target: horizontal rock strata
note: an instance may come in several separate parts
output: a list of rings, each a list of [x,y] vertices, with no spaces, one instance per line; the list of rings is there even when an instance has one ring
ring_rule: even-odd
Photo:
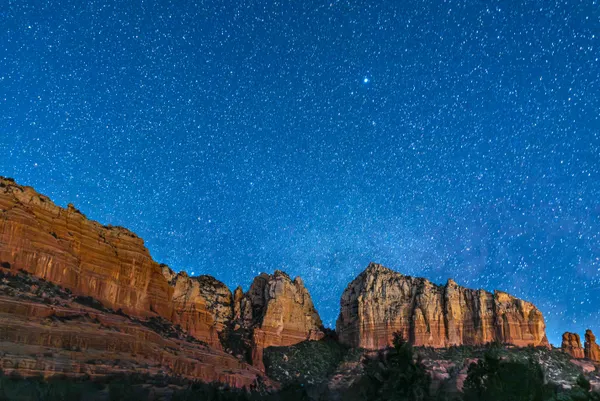
[[[217,349],[231,349],[230,333],[241,328],[251,350],[248,360],[253,359],[257,366],[262,366],[262,348],[272,345],[288,345],[311,338],[318,338],[321,322],[307,291],[299,278],[293,281],[283,273],[279,272],[272,276],[263,274],[256,279],[246,294],[239,288],[235,295],[221,282],[209,276],[190,277],[185,272],[175,273],[168,266],[159,264],[152,259],[142,239],[125,228],[102,225],[88,219],[72,205],[62,208],[56,205],[47,197],[36,192],[33,188],[19,185],[11,179],[0,177],[0,262],[12,274],[22,270],[66,288],[76,295],[94,298],[106,307],[140,319],[159,317],[179,326],[193,337]]]
[[[250,387],[256,385],[258,381],[270,383],[260,371],[229,355],[191,337],[168,321],[158,318],[138,319],[107,309],[90,297],[77,297],[68,291],[32,276],[22,274],[7,274],[6,269],[0,267],[0,367],[5,373],[16,372],[24,376],[43,376],[66,375],[73,378],[85,375],[96,377],[119,373],[161,374],[211,382],[216,381],[237,387]]]

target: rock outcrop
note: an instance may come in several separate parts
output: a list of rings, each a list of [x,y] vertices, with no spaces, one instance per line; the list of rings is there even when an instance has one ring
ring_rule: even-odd
[[[165,265],[161,265],[163,273],[169,284],[174,290],[171,300],[172,306],[172,313],[169,319],[173,323],[178,324],[191,333],[202,333],[201,338],[216,348],[221,349],[220,335],[232,319],[232,294],[226,285],[212,277],[204,275],[190,278],[184,271],[176,274]]]
[[[587,329],[585,333],[585,337],[584,350],[585,358],[589,359],[593,361],[600,361],[600,348],[596,342],[596,337],[590,329]]]
[[[477,345],[497,341],[518,346],[549,346],[545,333],[545,324],[541,312],[532,304],[500,291],[492,293],[482,290],[473,290],[462,287],[450,279],[445,286],[436,285],[425,279],[406,276],[372,262],[358,277],[351,282],[342,295],[341,310],[337,323],[337,331],[341,342],[350,346],[371,349],[379,349],[391,345],[394,333],[399,332],[408,340],[416,346],[447,347],[453,345]]]
[[[566,332],[562,335],[562,339],[561,348],[563,352],[565,352],[578,359],[584,358],[584,350],[581,344],[580,337],[577,333]]]
[[[62,286],[80,295],[89,296],[116,310],[120,309],[130,315],[143,318],[156,315],[169,319],[173,319],[193,336],[216,347],[221,347],[216,331],[222,318],[206,308],[209,303],[192,298],[198,294],[198,287],[185,277],[178,275],[171,277],[165,273],[165,266],[159,264],[152,259],[142,239],[123,227],[105,226],[88,219],[70,204],[67,209],[57,206],[47,197],[39,194],[32,188],[18,185],[9,179],[0,178],[0,261],[7,263],[15,270],[23,270]]]
[[[293,281],[286,273],[277,270],[272,276],[264,273],[255,278],[248,292],[242,296],[239,289],[235,291],[234,297],[235,301],[234,308],[237,327],[251,331],[252,338],[252,361],[255,366],[263,368],[262,354],[264,348],[271,346],[285,346],[292,345],[305,340],[317,340],[323,337],[321,320],[314,306],[311,298],[301,279],[297,276]]]
[[[121,227],[105,226],[89,220],[70,204],[66,209],[56,206],[48,197],[38,194],[33,188],[17,185],[11,179],[0,178],[0,261],[8,263],[16,269],[22,269],[80,294],[91,296],[112,309],[119,309],[136,316],[148,315],[153,312],[166,317],[170,312],[169,302],[172,291],[162,275],[158,264],[153,261],[141,238]]]
[[[0,177],[0,263],[14,274],[22,270],[66,288],[76,295],[93,298],[105,307],[139,319],[160,318],[180,327],[196,339],[206,343],[214,348],[231,350],[230,334],[238,329],[242,332],[251,354],[246,359],[253,361],[256,366],[262,366],[262,348],[273,345],[288,345],[311,338],[319,338],[321,322],[308,293],[301,280],[297,277],[293,282],[285,273],[277,272],[271,276],[263,274],[256,278],[246,295],[240,287],[233,294],[223,283],[209,276],[190,277],[185,273],[176,273],[167,266],[153,261],[141,238],[123,227],[104,226],[88,219],[71,204],[65,209],[56,205],[47,197],[36,192],[33,188],[19,185],[11,179]]]
[[[177,326],[162,318],[138,319],[107,308],[93,298],[77,296],[65,289],[26,273],[12,272],[4,265],[0,270],[0,368],[7,374],[14,371],[24,376],[45,376],[66,375],[70,377],[97,377],[115,374],[139,374],[179,376],[185,378],[210,382],[216,381],[236,387],[249,387],[264,381],[269,386],[269,380],[257,369],[188,335]]]

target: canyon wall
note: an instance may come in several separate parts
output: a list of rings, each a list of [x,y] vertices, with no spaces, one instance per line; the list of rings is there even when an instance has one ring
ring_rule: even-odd
[[[63,288],[27,273],[10,271],[5,264],[0,270],[0,368],[6,374],[14,372],[24,376],[45,376],[65,375],[71,377],[98,377],[117,374],[140,374],[178,376],[184,378],[209,382],[222,382],[234,387],[273,386],[261,371],[232,356],[191,337],[177,326],[165,319],[155,316],[148,319],[140,319],[104,307],[93,298],[78,296]]]
[[[176,274],[164,265],[160,265],[152,259],[142,239],[123,227],[105,226],[88,219],[71,204],[65,209],[56,205],[47,197],[36,192],[33,188],[18,185],[14,181],[0,177],[0,262],[7,263],[15,270],[23,270],[69,289],[76,294],[93,297],[107,307],[138,317],[160,316],[180,325],[193,336],[217,348],[221,348],[219,333],[223,328],[224,321],[230,320],[231,313],[221,311],[231,307],[231,293],[223,283],[206,276],[191,278],[184,273]]]
[[[391,345],[394,333],[398,332],[416,346],[446,347],[454,345],[477,345],[497,341],[518,346],[550,346],[546,337],[544,320],[540,311],[532,304],[500,291],[492,293],[482,290],[473,290],[462,287],[450,279],[445,286],[436,285],[425,279],[406,276],[372,262],[359,276],[350,283],[342,295],[341,308],[336,327],[340,341],[348,346],[378,349]]]

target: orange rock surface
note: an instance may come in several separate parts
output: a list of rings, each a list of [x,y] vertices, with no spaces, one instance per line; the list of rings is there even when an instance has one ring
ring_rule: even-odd
[[[589,359],[593,361],[600,361],[600,348],[596,342],[596,337],[590,329],[587,329],[585,333],[585,337],[584,350],[585,358]]]
[[[235,298],[238,303],[234,307],[241,327],[252,328],[252,361],[255,366],[263,368],[263,349],[270,346],[283,346],[292,345],[305,340],[317,340],[323,337],[321,320],[314,306],[311,298],[301,279],[298,277],[293,280],[286,274],[280,271],[276,271],[272,276],[264,273],[255,278],[248,292],[242,296],[237,289]]]
[[[190,337],[166,320],[154,317],[148,320],[138,319],[108,310],[89,298],[79,298],[48,282],[23,274],[7,274],[6,269],[0,268],[0,352],[0,367],[6,374],[15,371],[25,376],[42,375],[47,377],[62,374],[73,377],[87,375],[94,377],[122,373],[159,374],[226,383],[236,387],[250,387],[260,378],[269,382],[260,371],[227,354]]]
[[[461,287],[451,280],[444,286],[436,285],[425,279],[405,276],[372,262],[364,272],[351,282],[342,295],[341,310],[336,327],[341,342],[350,346],[371,349],[380,349],[392,344],[393,334],[398,331],[408,340],[418,346],[446,347],[453,345],[475,345],[498,341],[519,346],[538,345],[548,346],[543,315],[533,304],[499,291],[493,293]]]
[[[582,347],[579,335],[575,333],[565,332],[562,337],[561,349],[575,358],[584,358],[584,350]]]
[[[252,359],[257,366],[262,367],[262,348],[273,345],[290,345],[308,339],[321,338],[321,322],[308,293],[300,279],[290,280],[286,273],[278,272],[271,276],[264,274],[256,278],[248,293],[244,294],[241,288],[236,289],[235,297],[223,283],[209,276],[190,277],[185,273],[175,273],[168,266],[159,264],[152,259],[142,239],[126,229],[120,227],[104,226],[88,219],[70,204],[66,209],[56,205],[47,197],[38,193],[32,188],[16,184],[13,180],[0,177],[0,263],[10,267],[12,273],[23,270],[64,287],[77,295],[92,297],[106,307],[140,319],[159,317],[178,325],[192,336],[219,350],[227,347],[228,334],[233,330],[241,328],[252,352]]]
[[[153,311],[162,316],[169,316],[169,303],[172,292],[157,263],[153,261],[144,245],[143,240],[124,228],[105,226],[89,220],[71,205],[66,209],[57,206],[49,199],[29,187],[20,186],[9,180],[0,177],[0,261],[9,263],[16,269],[22,269],[58,284],[75,292],[94,297],[113,309],[120,309],[138,316],[148,315]]]
[[[173,290],[171,301],[172,312],[168,319],[176,324],[215,347],[221,349],[220,335],[232,318],[232,294],[225,284],[209,276],[190,277],[184,271],[176,274],[166,266],[162,265],[163,274],[168,280]]]
[[[69,289],[77,294],[93,297],[112,309],[120,309],[133,316],[144,317],[157,315],[175,321],[197,338],[217,347],[221,346],[217,334],[222,318],[206,307],[210,303],[198,290],[198,280],[175,274],[170,281],[163,271],[166,267],[155,262],[151,257],[142,239],[126,229],[120,227],[104,226],[88,219],[71,205],[66,209],[57,206],[48,198],[37,193],[34,189],[15,184],[12,180],[0,178],[0,261],[11,265],[14,270],[24,270]]]

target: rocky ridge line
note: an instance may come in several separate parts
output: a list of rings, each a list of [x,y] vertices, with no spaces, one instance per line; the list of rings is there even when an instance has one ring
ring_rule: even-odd
[[[228,339],[233,326],[241,321],[233,322],[234,307],[240,308],[240,302],[234,305],[232,293],[223,283],[209,276],[190,277],[183,272],[177,274],[165,265],[159,264],[152,259],[142,239],[123,227],[104,226],[88,219],[71,204],[66,209],[56,205],[47,197],[36,192],[33,188],[19,185],[11,179],[0,177],[0,261],[12,267],[11,271],[23,270],[68,289],[75,294],[94,298],[107,307],[143,319],[159,316],[179,326],[191,335],[217,349],[229,348]],[[257,312],[265,309],[250,321],[242,321],[244,329],[251,333],[250,344],[252,358],[258,366],[262,365],[260,350],[271,345],[288,344],[318,337],[314,333],[320,331],[321,321],[300,278],[293,281],[286,275],[276,273],[271,281],[268,275],[259,276],[247,294],[238,295],[238,300],[245,297],[245,307]],[[258,297],[250,294],[264,287],[266,293]],[[294,322],[293,317],[302,317],[302,323]]]

